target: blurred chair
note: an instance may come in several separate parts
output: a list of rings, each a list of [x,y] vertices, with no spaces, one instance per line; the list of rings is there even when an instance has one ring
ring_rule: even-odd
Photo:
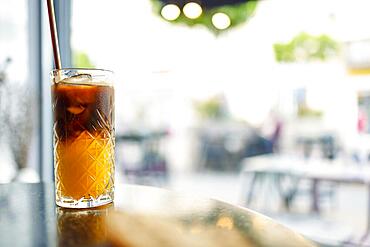
[[[339,150],[339,146],[338,142],[333,134],[323,133],[322,135],[316,136],[301,136],[297,137],[296,142],[296,146],[300,148],[302,151],[303,156],[307,159],[312,157],[314,151],[318,151],[318,153],[322,159],[333,160],[337,157]]]
[[[132,183],[161,186],[169,179],[167,159],[161,151],[161,145],[168,133],[167,129],[163,129],[159,130],[152,130],[140,131],[132,130],[125,132],[125,134],[116,136],[117,147],[122,150],[122,157],[118,161],[125,176]],[[137,161],[130,161],[127,157],[128,150],[124,149],[129,145],[137,146],[136,147],[140,153]]]
[[[219,171],[239,171],[241,167],[240,165],[242,160],[247,157],[251,157],[259,155],[268,154],[273,152],[273,146],[272,142],[263,137],[253,128],[245,124],[242,124],[230,122],[226,123],[222,122],[213,122],[204,127],[199,128],[196,132],[196,135],[200,144],[199,147],[200,157],[198,169],[202,170],[203,169]]]

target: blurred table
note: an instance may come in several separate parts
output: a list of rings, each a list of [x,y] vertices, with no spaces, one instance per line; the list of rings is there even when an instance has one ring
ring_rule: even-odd
[[[320,211],[319,204],[319,187],[322,182],[328,182],[344,184],[357,184],[364,185],[368,188],[367,229],[365,233],[366,238],[370,233],[370,167],[348,164],[342,162],[338,162],[319,159],[304,159],[296,156],[284,155],[264,155],[246,159],[243,162],[243,181],[247,175],[251,175],[252,179],[247,196],[247,206],[253,198],[254,191],[256,183],[262,181],[256,181],[261,179],[272,178],[274,181],[277,189],[280,190],[282,186],[281,184],[284,177],[289,177],[296,181],[292,187],[293,187],[294,192],[288,192],[293,195],[296,191],[301,180],[311,180],[312,182],[311,194],[312,202],[312,211],[317,213]],[[271,175],[270,177],[265,175]]]
[[[130,212],[171,216],[175,219],[186,219],[186,223],[194,226],[205,225],[218,225],[221,219],[229,221],[229,226],[237,228],[242,234],[253,242],[253,246],[317,246],[300,235],[280,225],[269,218],[244,208],[238,207],[215,200],[198,198],[192,195],[186,195],[152,187],[129,185],[117,185],[115,196],[115,203],[104,207],[86,210],[73,210],[56,207],[54,201],[54,185],[41,183],[39,184],[14,184],[0,185],[0,246],[111,246],[105,240],[107,234],[104,222],[104,218],[110,210],[118,208],[123,211]],[[231,228],[222,228],[227,232]]]

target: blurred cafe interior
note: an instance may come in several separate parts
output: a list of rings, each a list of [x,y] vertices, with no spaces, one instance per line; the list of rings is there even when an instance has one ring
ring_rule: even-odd
[[[114,71],[115,107],[115,183],[149,186],[211,199],[250,209],[266,216],[322,246],[370,246],[370,28],[370,2],[365,0],[259,0],[143,0],[139,1],[55,0],[54,6],[59,38],[60,53],[64,68],[104,68]],[[8,184],[54,184],[50,72],[53,68],[53,55],[45,0],[0,0],[0,219],[0,223],[8,212],[4,208],[8,205],[7,192],[1,189]],[[5,227],[0,224],[0,236],[5,236]]]

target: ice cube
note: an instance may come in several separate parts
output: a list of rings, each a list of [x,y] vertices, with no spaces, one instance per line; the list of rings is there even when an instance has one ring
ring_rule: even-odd
[[[71,113],[75,115],[81,114],[86,108],[80,105],[81,106],[71,106],[66,109]]]
[[[66,78],[61,81],[63,83],[83,84],[85,84],[91,83],[92,79],[92,76],[89,74],[77,74],[79,75],[74,75],[70,77]]]

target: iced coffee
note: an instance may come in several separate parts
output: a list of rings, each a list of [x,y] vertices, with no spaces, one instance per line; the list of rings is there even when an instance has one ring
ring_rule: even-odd
[[[112,72],[104,70],[88,69],[83,70],[77,69],[53,70],[52,75],[52,102],[54,122],[53,126],[54,138],[54,160],[56,195],[56,204],[63,207],[76,208],[87,208],[103,205],[113,201],[114,181],[114,91],[112,83]]]

